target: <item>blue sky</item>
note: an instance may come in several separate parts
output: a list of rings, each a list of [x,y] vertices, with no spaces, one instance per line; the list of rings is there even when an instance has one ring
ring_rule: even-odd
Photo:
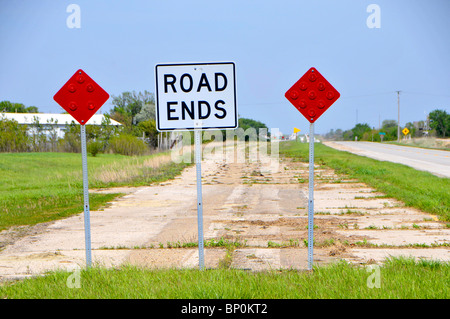
[[[316,133],[325,133],[332,129],[351,129],[357,122],[376,127],[385,119],[397,119],[397,95],[395,91],[400,90],[401,124],[425,119],[425,114],[437,108],[450,111],[450,0],[405,0],[388,1],[374,0],[260,1],[152,0],[143,1],[86,0],[54,1],[0,0],[0,99],[37,106],[41,112],[63,112],[62,108],[53,100],[53,96],[78,68],[82,68],[111,95],[118,95],[125,91],[155,91],[154,64],[168,62],[192,62],[235,61],[239,115],[261,121],[271,128],[278,128],[285,133],[291,133],[295,126],[307,133],[309,122],[284,98],[284,93],[312,66],[316,67],[341,94],[341,98],[316,121]],[[71,3],[79,5],[81,12],[81,28],[68,28],[66,21],[70,14],[65,11]],[[366,21],[370,14],[366,10],[370,4],[377,4],[381,10],[381,28],[368,28]],[[106,113],[111,107],[110,99],[100,110]]]

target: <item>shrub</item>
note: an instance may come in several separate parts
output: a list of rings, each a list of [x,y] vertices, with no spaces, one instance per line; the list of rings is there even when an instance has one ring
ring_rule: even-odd
[[[110,150],[114,153],[118,154],[131,156],[136,155],[144,155],[148,151],[148,147],[143,141],[132,135],[128,134],[121,134],[121,135],[114,137],[110,141]]]
[[[103,148],[103,144],[99,141],[89,141],[87,145],[87,150],[94,158]]]
[[[20,152],[27,151],[28,147],[27,145],[28,143],[27,126],[19,125],[17,121],[0,118],[0,152]]]

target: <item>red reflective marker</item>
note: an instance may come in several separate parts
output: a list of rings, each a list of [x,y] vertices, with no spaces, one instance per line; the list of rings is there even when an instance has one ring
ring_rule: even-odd
[[[310,123],[314,123],[340,96],[339,92],[320,74],[318,70],[312,67],[285,93],[285,96],[305,117]]]
[[[109,98],[109,94],[104,90],[82,70],[78,69],[74,74],[53,97],[56,102],[65,110],[74,117],[74,119],[84,126],[88,121]]]

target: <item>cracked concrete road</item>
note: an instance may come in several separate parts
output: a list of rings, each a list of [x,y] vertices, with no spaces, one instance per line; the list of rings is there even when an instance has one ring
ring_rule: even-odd
[[[280,269],[307,269],[307,249],[304,242],[307,238],[307,224],[308,164],[282,158],[271,162],[262,153],[259,161],[227,161],[218,152],[206,154],[202,164],[204,235],[206,241],[223,239],[241,244],[230,251],[223,247],[205,248],[206,267],[228,267],[255,270]],[[316,265],[342,259],[356,263],[381,262],[388,256],[409,256],[450,261],[450,229],[434,216],[406,206],[402,203],[376,192],[366,185],[335,174],[333,170],[315,167],[315,239],[314,260]],[[197,243],[197,222],[195,166],[191,166],[175,179],[163,183],[142,187],[121,189],[128,194],[113,202],[101,211],[91,211],[92,256],[94,264],[109,267],[128,264],[159,268],[163,267],[198,268],[198,248],[168,248]],[[57,269],[73,270],[85,266],[83,213],[72,217],[27,228],[17,228],[3,231],[0,236],[13,238],[0,253],[0,279],[21,278],[40,274]],[[95,192],[117,192],[119,189],[105,190]]]

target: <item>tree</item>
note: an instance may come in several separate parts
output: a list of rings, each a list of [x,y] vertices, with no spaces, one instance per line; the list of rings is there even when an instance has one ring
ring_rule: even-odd
[[[357,136],[358,140],[363,140],[363,137],[367,138],[368,135],[365,136],[365,133],[371,132],[371,129],[369,125],[367,124],[362,124],[358,123],[351,131],[353,132],[353,138]]]
[[[27,151],[28,147],[28,140],[27,129],[26,125],[19,125],[17,121],[14,120],[10,120],[0,117],[0,152],[20,152]]]
[[[0,102],[0,112],[17,113],[39,113],[38,108],[34,106],[26,107],[24,104],[20,103],[15,103],[8,101],[5,100]]]
[[[81,152],[81,140],[80,125],[77,125],[73,119],[70,124],[66,126],[66,129],[62,143],[63,147],[63,151],[68,152],[78,153]]]
[[[450,114],[448,114],[445,110],[441,110],[437,109],[429,113],[430,127],[434,129],[436,131],[436,135],[439,137],[444,137],[444,138],[449,135],[450,131]]]
[[[141,122],[138,124],[138,128],[144,133],[145,137],[148,142],[149,146],[156,147],[158,142],[158,132],[156,128],[156,123],[154,119],[150,119]]]
[[[141,109],[139,113],[136,115],[135,120],[136,124],[138,124],[142,122],[150,120],[154,120],[155,122],[156,117],[155,112],[156,114],[155,108],[155,104],[151,104],[144,104]]]
[[[255,128],[256,129],[267,129],[267,127],[264,123],[251,119],[243,118],[239,118],[238,123],[239,123],[239,127],[245,130],[251,127]]]
[[[347,130],[343,132],[343,139],[346,140],[352,140],[353,138],[353,131],[351,130]]]
[[[136,93],[135,91],[129,92],[125,92],[118,96],[112,96],[113,100],[112,103],[114,106],[111,112],[111,118],[119,121],[126,126],[130,127],[133,125],[137,124],[135,116],[140,113],[144,105],[149,104],[155,104],[154,95],[146,90],[142,93],[143,92]]]
[[[239,118],[238,123],[239,127],[237,131],[237,135],[239,139],[245,139],[246,141],[251,140],[257,140],[258,135],[262,133],[261,130],[265,130],[265,131],[268,135],[268,130],[267,126],[263,123],[252,119],[243,118]],[[247,130],[251,128],[255,130]]]
[[[383,140],[385,141],[392,140],[396,140],[397,138],[397,134],[398,130],[397,125],[397,121],[393,120],[384,120],[382,123],[382,127],[381,131],[385,133],[385,135]]]
[[[407,123],[406,123],[405,127],[411,132],[409,133],[411,137],[415,137],[416,135],[417,130],[415,125],[414,124],[414,123],[409,122]]]
[[[330,140],[338,141],[339,140],[343,140],[343,133],[342,129],[335,129],[337,130],[332,129],[327,133],[324,135],[325,139]]]
[[[39,118],[37,116],[33,116],[33,121],[29,128],[30,141],[31,145],[31,150],[34,152],[41,152],[46,150],[47,142],[47,138],[45,125],[44,124],[39,122]]]

